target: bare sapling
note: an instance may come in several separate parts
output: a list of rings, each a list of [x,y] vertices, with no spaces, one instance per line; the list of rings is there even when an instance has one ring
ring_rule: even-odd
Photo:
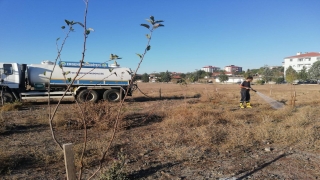
[[[149,24],[141,24],[141,25],[149,30],[149,34],[146,34],[147,42],[146,48],[145,48],[143,53],[142,54],[136,53],[140,60],[136,69],[134,72],[132,77],[128,88],[134,85],[134,80],[139,69],[143,61],[145,56],[147,53],[151,48],[150,42],[152,37],[153,31],[158,28],[165,26],[161,23],[165,21],[161,20],[156,20],[155,21],[154,16],[150,16],[150,19],[145,19],[147,20]],[[121,119],[120,117],[121,115],[121,111],[124,105],[125,98],[126,98],[128,94],[128,90],[125,90],[125,92],[124,96],[120,101],[120,105],[117,112],[116,119],[114,124],[113,131],[111,139],[108,144],[105,151],[103,153],[102,157],[101,157],[99,166],[97,169],[89,179],[93,178],[96,174],[98,172],[101,170],[102,166],[104,160],[106,155],[115,139],[115,138],[118,128],[119,123]],[[113,56],[115,55],[111,54],[111,59],[118,59],[118,56]]]
[[[76,80],[79,80],[88,74],[95,69],[95,68],[79,77],[80,72],[84,64],[86,64],[85,59],[85,54],[87,49],[86,45],[88,36],[93,29],[91,28],[87,28],[87,20],[88,4],[89,0],[85,0],[84,23],[66,20],[65,21],[68,28],[65,37],[62,42],[61,46],[59,48],[58,42],[60,38],[56,39],[57,55],[55,60],[54,65],[49,78],[49,81],[51,80],[53,71],[56,67],[58,63],[65,81],[66,88],[63,95],[59,100],[53,111],[51,111],[50,102],[50,92],[51,88],[49,82],[48,88],[48,93],[49,123],[51,132],[53,139],[58,146],[63,150],[62,145],[57,139],[53,127],[53,120],[56,114],[63,99],[68,92],[71,93],[74,98],[78,108],[81,118],[83,126],[84,133],[84,137],[81,155],[80,156],[80,168],[79,172],[78,179],[82,179],[83,164],[84,152],[86,151],[87,137],[87,125],[85,116],[84,109],[79,103],[76,97],[71,88],[74,84]],[[96,175],[96,173],[100,171],[106,155],[112,144],[115,140],[116,135],[121,115],[121,111],[123,107],[125,100],[131,87],[135,86],[134,81],[136,75],[143,61],[146,54],[151,48],[150,43],[153,31],[159,27],[165,26],[162,24],[163,20],[155,20],[153,16],[149,16],[151,18],[146,20],[150,23],[148,24],[140,24],[149,30],[149,34],[146,34],[146,38],[148,39],[146,47],[141,55],[137,53],[137,55],[140,59],[140,60],[136,69],[134,72],[128,72],[131,76],[131,80],[127,89],[120,89],[120,105],[117,112],[116,119],[114,123],[113,131],[111,139],[101,157],[99,166],[95,172],[88,178],[90,179]],[[71,72],[69,71],[65,71],[63,67],[61,57],[61,53],[68,38],[70,33],[74,32],[74,25],[80,25],[83,29],[83,44],[82,57],[80,61],[78,70],[72,78],[66,76]],[[111,53],[109,62],[110,61],[114,60],[116,65],[116,60],[122,59],[117,55]],[[111,75],[104,77],[101,81],[107,79],[113,74],[118,76],[116,72],[113,72],[113,68],[109,69]],[[60,27],[65,31],[66,26]],[[124,95],[122,98],[122,90]]]
[[[76,73],[76,74],[72,79],[70,78],[66,78],[66,76],[71,72],[64,72],[63,67],[60,63],[59,66],[62,71],[62,73],[64,77],[66,85],[66,89],[64,93],[60,99],[59,100],[53,112],[51,112],[50,101],[50,92],[51,88],[49,82],[48,89],[48,99],[49,119],[49,123],[52,136],[55,142],[57,143],[61,150],[63,150],[63,148],[60,142],[56,139],[54,130],[52,125],[53,121],[54,118],[60,105],[62,100],[68,91],[70,91],[75,98],[75,96],[70,90],[70,88],[74,83],[74,82],[78,76],[84,62],[85,58],[86,47],[87,41],[88,36],[93,29],[91,28],[87,28],[87,23],[86,18],[87,20],[88,4],[89,0],[84,0],[85,6],[84,19],[84,23],[65,20],[65,22],[69,28],[63,41],[59,49],[58,44],[59,37],[56,41],[57,51],[58,51],[57,56],[55,60],[53,69],[50,75],[49,81],[51,80],[53,71],[55,69],[58,59],[61,63],[61,53],[70,33],[74,31],[73,25],[79,25],[83,28],[84,32],[83,34],[84,36],[83,46],[82,57],[80,61],[80,66]],[[84,113],[81,107],[76,100],[82,118],[84,130],[84,140],[83,147],[80,160],[80,170],[79,174],[78,179],[81,179],[82,175],[83,163],[83,158],[86,147],[87,139],[87,131]],[[64,29],[67,27],[63,26],[60,28]]]

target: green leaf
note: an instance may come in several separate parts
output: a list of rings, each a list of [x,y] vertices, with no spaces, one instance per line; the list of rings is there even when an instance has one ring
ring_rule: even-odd
[[[71,82],[71,78],[67,78],[67,81],[70,82]]]
[[[150,24],[154,23],[149,19],[146,19],[146,22],[147,20]]]
[[[45,70],[43,74],[44,74],[45,77],[46,75],[46,71]]]
[[[159,27],[163,27],[165,25],[161,24],[158,23],[154,25],[153,28],[154,29],[158,28]]]
[[[59,66],[62,70],[62,64],[60,62]]]
[[[113,70],[113,68],[111,68],[110,67],[109,72],[112,72]]]
[[[117,77],[117,73],[115,72],[114,73]]]
[[[139,58],[142,58],[142,55],[137,53],[135,54],[139,56]]]
[[[110,54],[110,59],[113,60],[118,59],[122,59],[122,58],[115,54]]]
[[[165,21],[162,20],[158,20],[153,23],[160,23]]]
[[[65,29],[65,26],[63,26],[60,28]]]
[[[70,21],[69,21],[65,19],[66,24],[69,26],[70,25]]]
[[[146,49],[147,49],[148,52],[151,48],[151,46],[149,44]]]
[[[89,27],[86,31],[86,35],[89,35],[91,31],[94,31],[94,29],[90,28]]]
[[[67,72],[63,72],[63,75],[67,75],[71,72],[69,71],[65,71]]]
[[[148,34],[146,34],[146,37],[149,39],[152,37]]]
[[[57,38],[56,41],[59,41],[60,39],[61,38]]]
[[[150,16],[150,21],[151,19],[154,23],[154,16]]]
[[[147,28],[148,29],[151,27],[147,24],[141,24],[141,26],[143,26]]]
[[[113,60],[114,58],[113,54],[110,54],[110,59]]]

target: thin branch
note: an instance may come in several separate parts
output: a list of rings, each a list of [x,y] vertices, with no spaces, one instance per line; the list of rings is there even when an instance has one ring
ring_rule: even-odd
[[[121,111],[124,104],[124,101],[127,96],[128,92],[128,90],[127,90],[124,97],[123,98],[120,103],[120,107],[119,107],[114,125],[113,130],[112,136],[105,151],[102,156],[101,160],[100,158],[100,163],[98,169],[93,173],[94,174],[87,179],[89,180],[94,177],[97,173],[98,172],[100,171],[102,167],[103,161],[113,142],[115,139],[115,138],[120,120]],[[135,72],[131,79],[130,83],[128,87],[131,87],[133,83],[133,79],[135,78],[137,72],[140,67],[147,52],[148,51],[146,47],[145,50],[141,57],[140,58],[140,62],[139,62]],[[152,33],[154,29],[151,29],[150,32],[150,38],[148,38],[147,47],[150,45],[151,37],[152,37]]]
[[[52,136],[54,140],[58,145],[61,148],[59,149],[63,149],[61,144],[58,141],[55,136],[55,134],[53,128],[52,122],[53,120],[53,116],[51,116],[51,112],[50,99],[50,89],[51,91],[50,80],[52,79],[52,75],[54,70],[56,66],[57,60],[60,59],[61,55],[61,53],[68,37],[71,32],[70,28],[66,35],[61,45],[60,50],[57,43],[58,39],[56,42],[56,46],[58,53],[57,57],[56,57],[52,71],[49,78],[48,89],[48,100],[49,116],[49,123]]]
[[[84,41],[83,46],[82,59],[80,65],[81,63],[79,70],[74,78],[73,83],[74,81],[78,75],[80,71],[81,66],[82,68],[82,63],[84,62],[86,47],[86,41],[87,37],[86,30],[87,32],[86,26],[87,20],[88,2],[90,0],[86,0],[85,3],[86,4],[84,16]],[[83,166],[83,161],[84,153],[86,149],[87,143],[87,131],[86,122],[83,115],[84,132],[84,139],[83,148],[81,153],[80,162],[80,168],[79,175],[78,179],[80,180],[82,176]]]
[[[56,140],[52,125],[52,122],[55,115],[60,105],[62,100],[68,91],[70,91],[71,93],[71,89],[70,89],[78,75],[82,67],[82,64],[84,61],[86,49],[86,41],[87,37],[86,30],[86,21],[88,6],[88,1],[90,0],[85,0],[86,8],[85,6],[84,23],[84,38],[83,47],[82,58],[80,64],[80,66],[75,76],[72,80],[72,81],[67,87],[67,88],[62,96],[59,100],[53,112],[53,114],[51,113],[50,102],[50,81],[48,86],[49,90],[48,96],[49,96],[48,104],[49,108],[49,123],[53,138],[62,150],[63,149],[60,143]],[[82,176],[83,162],[84,153],[86,148],[87,142],[87,131],[86,122],[84,117],[84,113],[81,107],[77,101],[76,102],[77,104],[82,116],[82,119],[84,127],[84,140],[83,147],[80,159],[80,170],[78,179],[81,179]],[[72,33],[72,27],[71,27],[64,40],[61,47],[58,51],[58,55],[55,61],[54,67],[51,73],[49,81],[52,77],[52,74],[55,68],[57,60],[60,59],[61,53],[62,50],[66,40],[69,36],[68,36],[71,31]],[[75,98],[75,96],[72,92],[73,97]],[[66,77],[64,74],[64,78],[66,79]]]

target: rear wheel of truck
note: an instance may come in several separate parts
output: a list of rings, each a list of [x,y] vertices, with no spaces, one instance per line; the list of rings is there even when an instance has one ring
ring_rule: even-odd
[[[82,103],[85,102],[97,102],[98,98],[98,93],[94,90],[85,89],[81,91],[77,96],[77,100]]]
[[[110,101],[111,102],[116,102],[120,101],[120,94],[119,90],[113,89],[109,89],[111,90],[106,90],[103,94],[103,99],[106,100]]]
[[[3,99],[3,102],[6,103],[10,103],[14,101],[14,99],[11,93],[7,92],[2,92],[2,98],[1,96],[1,91],[0,93],[0,103],[2,103],[2,99]]]

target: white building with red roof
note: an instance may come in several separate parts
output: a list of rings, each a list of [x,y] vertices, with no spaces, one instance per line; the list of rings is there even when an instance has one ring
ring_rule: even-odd
[[[213,72],[219,71],[221,69],[219,67],[211,66],[207,65],[209,66],[205,66],[200,69],[206,72],[212,73]]]
[[[320,53],[318,52],[307,52],[303,53],[299,52],[295,55],[284,58],[283,67],[284,65],[284,71],[285,73],[289,66],[290,66],[295,70],[298,72],[301,71],[304,66],[309,70],[313,63],[320,60]]]
[[[225,66],[224,70],[226,71],[226,74],[231,74],[231,75],[235,73],[236,72],[242,72],[242,67],[237,66],[233,65],[228,65],[230,66]]]

